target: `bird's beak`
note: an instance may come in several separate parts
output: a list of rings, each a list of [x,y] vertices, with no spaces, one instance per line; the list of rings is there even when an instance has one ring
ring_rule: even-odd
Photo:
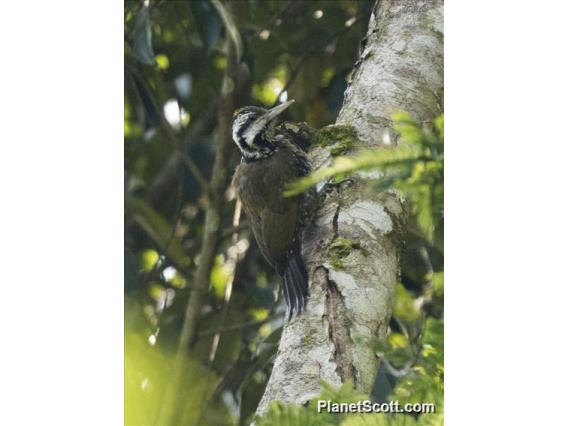
[[[294,103],[294,99],[289,101],[285,102],[271,109],[265,114],[263,118],[266,123],[270,122],[283,112],[293,103]]]

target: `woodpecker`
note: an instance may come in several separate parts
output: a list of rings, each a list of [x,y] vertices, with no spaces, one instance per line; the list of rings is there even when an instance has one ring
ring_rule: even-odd
[[[305,308],[308,296],[308,276],[302,253],[302,236],[306,215],[306,195],[302,194],[292,197],[284,197],[283,192],[287,184],[310,173],[311,167],[306,153],[312,131],[307,125],[290,123],[277,124],[277,117],[293,103],[292,99],[269,110],[252,106],[242,108],[235,112],[232,125],[232,137],[242,153],[241,163],[236,169],[233,179],[233,183],[263,257],[283,279],[283,291],[288,307],[289,321],[295,313],[300,314]]]

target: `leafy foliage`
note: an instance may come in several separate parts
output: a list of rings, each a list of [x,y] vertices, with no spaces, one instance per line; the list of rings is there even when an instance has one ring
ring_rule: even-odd
[[[334,413],[324,410],[317,412],[318,401],[330,401],[330,403],[346,404],[369,400],[367,396],[355,390],[352,382],[347,382],[337,390],[325,382],[321,382],[322,391],[320,395],[313,399],[304,407],[293,405],[287,405],[275,402],[270,407],[268,413],[257,421],[260,426],[301,425],[322,426],[443,426],[443,415],[434,413],[415,417],[411,415],[401,414],[394,415],[385,413],[376,413],[346,414]]]
[[[187,395],[179,395],[179,401],[165,401],[165,387],[170,378],[189,295],[199,261],[208,196],[204,183],[209,181],[219,134],[219,118],[222,97],[230,90],[238,90],[238,107],[247,104],[269,106],[285,98],[297,100],[285,117],[293,121],[308,121],[312,127],[322,127],[333,122],[341,105],[348,74],[356,58],[358,45],[365,32],[373,0],[353,1],[242,1],[194,0],[190,1],[126,0],[124,10],[125,34],[125,89],[124,139],[125,161],[125,399],[126,424],[154,424],[164,404],[176,404],[179,424],[245,424],[252,418],[269,376],[284,319],[282,301],[277,298],[279,279],[261,257],[246,226],[239,230],[238,238],[233,240],[232,226],[235,204],[234,198],[228,197],[217,219],[220,241],[215,251],[209,291],[205,295],[186,380]],[[230,81],[223,76],[229,65],[227,43],[233,43],[244,81]],[[239,162],[237,150],[232,151],[227,175]]]
[[[386,416],[381,414],[365,414],[349,416],[342,425],[443,424],[443,348],[443,215],[444,123],[443,116],[438,117],[431,126],[422,126],[405,113],[401,112],[393,115],[393,127],[399,136],[397,146],[360,151],[354,155],[335,158],[331,166],[314,171],[311,175],[296,182],[289,188],[288,195],[299,193],[324,180],[341,179],[360,172],[377,171],[361,175],[369,180],[369,190],[383,190],[395,188],[407,199],[411,209],[410,230],[402,262],[402,280],[397,286],[390,336],[384,341],[371,342],[382,363],[375,386],[374,396],[376,400],[397,400],[402,403],[435,402],[438,411],[436,415],[423,415],[416,418],[405,415]],[[345,134],[334,132],[332,127],[325,130],[327,141],[332,134],[337,139],[343,138]],[[376,179],[368,177],[379,175]]]
[[[412,202],[413,212],[422,233],[429,239],[433,239],[434,229],[434,222],[433,215],[440,214],[443,201],[443,136],[443,116],[437,118],[434,123],[434,130],[423,129],[407,114],[402,112],[393,115],[394,128],[400,135],[401,143],[393,148],[382,148],[371,150],[364,150],[353,156],[344,156],[336,158],[331,166],[318,169],[308,176],[298,180],[291,185],[286,195],[295,195],[326,179],[333,178],[342,178],[351,173],[376,169],[385,173],[381,183],[383,187],[393,185],[401,190]],[[339,135],[339,139],[344,138],[343,134]]]
[[[150,26],[149,11],[149,7],[145,3],[137,13],[134,26],[133,37],[133,54],[136,58],[136,59],[145,64],[151,65],[155,64],[154,53],[152,47],[152,34]]]
[[[220,101],[230,86],[240,89],[238,103],[268,106],[285,99],[296,99],[286,118],[295,121],[307,121],[313,128],[324,128],[336,119],[372,6],[373,0],[210,1],[125,1],[125,104],[124,127],[125,177],[125,424],[154,424],[165,402],[165,389],[172,370],[190,290],[195,282],[208,199],[203,182],[208,182],[219,135]],[[261,257],[246,226],[233,238],[234,199],[228,194],[217,221],[220,238],[201,314],[184,386],[186,393],[178,396],[178,424],[199,425],[249,424],[270,374],[283,323],[283,306],[277,295],[279,280]],[[374,157],[365,164],[344,164],[342,174],[392,164],[391,184],[403,190],[412,202],[430,208],[431,213],[419,220],[422,207],[412,211],[417,236],[409,249],[425,245],[430,252],[439,245],[441,200],[443,193],[439,181],[440,151],[431,150],[429,143],[443,137],[443,125],[430,136],[420,130],[419,139],[407,153],[393,151],[399,158]],[[376,416],[326,416],[298,407],[275,407],[264,421],[268,424],[338,424],[369,421]],[[420,329],[422,311],[411,302],[425,295],[422,273],[421,278],[411,280],[416,286],[400,285],[410,299],[394,310],[409,330]],[[237,46],[239,65],[247,81],[228,81],[223,77],[228,65],[227,43]],[[444,287],[438,254],[432,252],[432,299],[440,306]],[[426,393],[439,386],[414,371],[411,385],[399,384],[394,393],[417,388]],[[347,386],[338,391],[322,384],[325,397],[340,401],[362,397]],[[435,372],[444,351],[419,356],[414,364]],[[441,348],[435,332],[418,340],[408,339],[409,344]],[[229,171],[240,161],[236,151],[231,152]],[[350,145],[345,144],[334,153],[340,156],[350,151]],[[408,124],[401,141],[417,131]],[[414,261],[402,272],[413,278]],[[434,181],[428,192],[423,187]],[[381,189],[381,182],[371,190]]]

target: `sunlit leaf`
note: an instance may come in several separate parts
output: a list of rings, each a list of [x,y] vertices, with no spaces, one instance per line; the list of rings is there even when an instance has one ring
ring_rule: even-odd
[[[159,260],[159,254],[157,251],[150,249],[143,251],[141,255],[141,265],[143,269],[143,270],[148,271],[152,270],[154,268],[156,264]]]
[[[247,312],[252,316],[254,320],[259,321],[263,320],[267,318],[269,314],[269,310],[265,308],[254,308],[256,309],[251,309]]]
[[[444,115],[441,115],[434,120],[435,127],[439,134],[442,140],[444,139]]]
[[[420,317],[420,313],[416,306],[415,301],[411,294],[406,290],[402,284],[398,283],[396,287],[396,291],[395,295],[393,311],[396,316],[401,319],[405,321],[416,321]]]
[[[168,56],[164,54],[159,54],[155,56],[155,60],[159,69],[163,70],[167,70],[169,68],[170,64]]]
[[[220,299],[224,297],[225,289],[229,279],[229,275],[225,266],[225,259],[222,254],[215,257],[215,261],[210,275],[210,279],[215,295]]]
[[[347,380],[343,385],[339,387],[335,387],[322,380],[320,382],[321,389],[321,393],[319,398],[339,403],[349,403],[367,399],[367,396],[354,388],[354,384],[351,380]]]
[[[437,272],[433,274],[433,278],[434,292],[437,296],[439,296],[443,295],[444,289],[444,272]]]
[[[391,419],[391,422],[387,416],[387,415],[379,413],[366,413],[362,414],[347,416],[343,422],[341,422],[340,426],[391,426],[394,424]],[[414,420],[411,421],[415,424]]]
[[[131,213],[134,220],[162,250],[166,250],[166,255],[174,261],[179,267],[184,268],[188,266],[190,261],[183,248],[179,239],[172,234],[172,226],[155,210],[144,200],[131,196],[126,199],[126,210]]]
[[[266,415],[259,419],[257,423],[260,426],[276,426],[283,425],[306,426],[313,426],[324,425],[320,417],[319,419],[316,413],[305,409],[304,407],[295,405],[286,405],[275,402],[271,404]]]
[[[171,376],[172,359],[160,351],[158,347],[153,347],[149,345],[147,336],[139,332],[128,330],[125,333],[124,370],[125,403],[125,425],[149,425],[154,424],[163,405],[175,402],[174,400],[164,400],[163,396]],[[202,410],[201,397],[209,385],[210,380],[213,384],[218,380],[214,372],[206,372],[204,368],[193,360],[187,360],[188,366],[184,381],[182,398],[184,402],[178,415],[182,424],[196,424]],[[215,404],[216,408],[207,413],[207,417],[214,415],[216,419],[207,418],[203,419],[205,424],[214,424],[227,421],[226,408],[221,405]]]
[[[285,192],[285,196],[291,196],[303,192],[312,186],[328,178],[335,176],[341,176],[358,171],[398,164],[413,161],[424,156],[423,148],[412,145],[403,145],[393,148],[382,148],[374,150],[365,150],[354,156],[350,157],[337,157],[331,166],[319,169],[308,176],[300,179],[292,183]]]
[[[422,130],[415,120],[413,120],[409,114],[405,112],[398,112],[393,114],[392,113],[393,125],[394,129],[400,134],[401,140],[405,143],[415,145],[420,145],[423,137]]]

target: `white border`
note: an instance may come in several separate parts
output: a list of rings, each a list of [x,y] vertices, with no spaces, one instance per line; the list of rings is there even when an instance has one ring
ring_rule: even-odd
[[[2,3],[0,30],[2,64],[0,73],[1,125],[0,181],[1,189],[0,247],[2,263],[1,294],[0,424],[112,425],[123,425],[123,35],[123,2],[43,1],[11,1]]]

